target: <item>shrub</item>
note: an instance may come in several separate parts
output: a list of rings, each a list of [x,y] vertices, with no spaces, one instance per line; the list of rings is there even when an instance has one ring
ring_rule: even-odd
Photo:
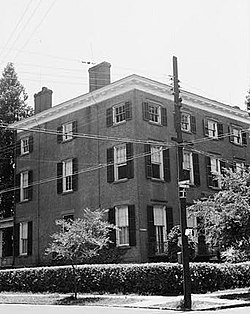
[[[182,266],[178,264],[166,263],[154,263],[150,264],[137,264],[83,265],[79,266],[79,292],[84,293],[118,293],[129,294],[133,293],[145,295],[178,295],[183,293],[183,281]],[[47,292],[70,293],[73,291],[74,279],[71,266],[58,266],[56,267],[45,267],[4,270],[0,270],[0,291]],[[190,268],[192,287],[192,293],[203,293],[225,289],[248,287],[250,286],[250,262],[245,263],[231,264],[190,263]]]
[[[223,262],[233,263],[237,263],[246,261],[248,260],[248,256],[246,252],[243,250],[236,248],[232,246],[221,253],[221,257]]]

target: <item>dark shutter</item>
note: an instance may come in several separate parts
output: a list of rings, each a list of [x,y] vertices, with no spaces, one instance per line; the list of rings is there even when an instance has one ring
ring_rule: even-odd
[[[20,181],[21,177],[20,173],[18,174],[16,174],[15,179],[15,201],[16,203],[20,202]]]
[[[155,255],[156,241],[156,232],[154,224],[153,210],[153,206],[147,206],[147,217],[148,235],[148,254],[149,256],[153,256]]]
[[[32,249],[33,235],[32,237],[33,233],[33,226],[32,221],[29,221],[28,224],[28,248],[27,248],[28,250],[27,251],[28,255],[32,255]]]
[[[192,133],[196,133],[196,117],[191,115],[190,118],[190,128]]]
[[[29,136],[29,153],[32,153],[33,149],[33,136]]]
[[[150,144],[146,144],[144,145],[145,159],[145,170],[146,176],[147,178],[151,178],[152,176],[152,172],[151,155],[151,148]]]
[[[243,131],[241,132],[242,136],[242,143],[243,145],[247,145],[247,133]]]
[[[32,200],[33,192],[33,172],[31,169],[28,173],[28,200]]]
[[[63,139],[62,130],[63,130],[62,126],[59,126],[57,129],[57,142],[60,143],[61,143]]]
[[[223,134],[224,136],[223,124],[222,123],[218,123],[217,125],[218,131],[218,138],[220,139],[224,139]]]
[[[134,168],[133,151],[133,144],[131,143],[127,143],[126,146],[126,150],[127,166],[127,178],[130,179],[134,177]]]
[[[72,183],[72,187],[73,191],[76,191],[78,188],[78,162],[77,158],[75,158],[72,160],[73,166],[73,170]]]
[[[63,191],[63,177],[62,179],[63,171],[63,163],[61,162],[59,163],[57,163],[57,194],[61,194]]]
[[[17,140],[19,141],[16,141],[15,149],[15,153],[17,157],[20,156],[21,152],[21,140]]]
[[[170,182],[171,178],[170,162],[170,158],[169,149],[167,149],[163,147],[163,167],[164,175],[164,179],[166,182]]]
[[[14,256],[18,256],[20,252],[19,251],[20,235],[20,224],[18,223],[14,225]]]
[[[108,219],[109,223],[115,225],[115,207],[111,208],[110,207],[108,214]],[[109,235],[110,241],[112,241],[112,243],[110,243],[110,245],[111,247],[116,246],[116,231],[115,229],[111,229]]]
[[[73,135],[76,135],[78,131],[77,128],[77,121],[73,121],[72,124],[72,129]]]
[[[132,118],[132,106],[131,102],[125,102],[125,117],[126,121],[129,120],[133,119]]]
[[[211,172],[211,161],[210,157],[206,156],[205,157],[206,162],[207,176],[207,181],[208,187],[214,186],[213,185],[213,176]]]
[[[171,207],[167,207],[166,209],[167,225],[167,233],[169,233],[173,227],[174,226],[173,221],[173,209]]]
[[[135,246],[136,244],[136,230],[135,213],[135,207],[134,205],[130,205],[128,206],[128,210],[129,228],[129,245],[131,246]]]
[[[107,149],[107,181],[108,183],[112,183],[114,180],[114,148],[112,147]]]
[[[208,123],[209,122],[205,119],[203,120],[204,130],[204,134],[205,136],[209,136]]]
[[[167,126],[167,109],[163,107],[161,107],[161,123],[163,126]]]
[[[107,127],[111,127],[113,124],[113,109],[112,107],[107,109],[106,110],[106,125]]]
[[[149,119],[149,106],[147,102],[143,102],[142,105],[143,116],[143,120],[144,120],[148,121]]]
[[[200,186],[200,178],[199,161],[199,157],[197,153],[192,153],[193,163],[194,179],[194,185],[199,186]]]

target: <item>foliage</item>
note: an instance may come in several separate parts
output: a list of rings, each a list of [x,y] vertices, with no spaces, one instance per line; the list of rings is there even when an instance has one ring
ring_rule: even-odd
[[[63,261],[71,263],[74,275],[74,283],[75,299],[77,296],[78,284],[79,278],[77,265],[81,263],[85,263],[98,254],[100,250],[107,246],[110,243],[109,236],[110,229],[115,227],[103,219],[106,212],[105,210],[97,209],[92,211],[88,208],[83,210],[83,218],[78,218],[75,220],[64,221],[66,220],[57,220],[56,223],[60,228],[60,230],[51,236],[53,241],[50,244],[47,250],[46,249],[47,254],[54,254],[57,259],[63,259]]]
[[[19,81],[13,65],[12,63],[8,63],[2,74],[2,78],[0,78],[0,123],[7,125],[16,122],[33,114],[33,109],[24,103],[27,99],[27,95],[24,88]],[[13,130],[1,127],[0,130],[0,156],[1,160],[0,167],[0,190],[4,190],[14,186],[14,157],[15,137],[15,133]],[[14,195],[12,191],[0,195],[0,215],[3,217],[8,217],[13,214],[14,204]]]
[[[242,251],[244,251],[248,249],[250,242],[250,179],[250,169],[243,169],[233,172],[230,168],[229,170],[225,169],[223,174],[220,179],[222,189],[204,201],[197,201],[188,209],[201,219],[202,223],[200,227],[205,234],[207,243],[212,247],[218,247],[222,252],[225,251],[231,247],[238,248]]]
[[[250,111],[250,89],[249,89],[246,96],[245,103],[248,111],[249,109]]]
[[[180,252],[181,252],[181,247],[179,244],[179,240],[181,236],[181,229],[179,225],[177,225],[172,228],[167,237],[167,252],[168,258],[170,262],[176,262],[177,260],[177,253]],[[189,235],[188,240],[188,246],[190,254],[190,260],[193,260],[195,256],[195,243]]]
[[[221,254],[221,258],[223,262],[233,263],[237,263],[246,261],[248,260],[248,256],[245,251],[234,247],[232,246],[228,248],[223,252]]]
[[[175,263],[154,263],[150,264],[117,264],[95,265],[83,265],[79,266],[79,292],[84,293],[113,293],[151,295],[176,295],[183,294],[183,279],[182,266]],[[59,266],[55,267],[44,267],[20,269],[0,270],[0,291],[6,291],[54,292],[61,293],[70,293],[74,287],[74,277],[72,267],[68,266]],[[211,291],[248,287],[250,286],[250,262],[245,263],[231,264],[190,263],[190,268],[192,288],[192,293],[205,293]]]

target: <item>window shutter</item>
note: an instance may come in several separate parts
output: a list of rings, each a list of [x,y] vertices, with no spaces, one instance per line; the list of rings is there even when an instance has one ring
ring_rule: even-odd
[[[151,178],[152,176],[152,172],[151,155],[151,148],[150,144],[146,144],[144,145],[145,159],[145,168],[146,178]]]
[[[229,138],[229,142],[233,143],[234,141],[234,137],[232,133],[232,129],[229,125],[228,130]]]
[[[62,132],[63,130],[62,126],[59,126],[57,129],[57,142],[60,143],[62,142],[63,138]]]
[[[15,201],[16,203],[20,202],[20,176],[21,178],[20,174],[21,173],[17,174],[16,173],[15,180]]]
[[[207,181],[208,187],[214,186],[213,185],[213,176],[211,172],[211,161],[210,157],[206,156],[205,157],[206,162],[207,176]]]
[[[111,127],[113,124],[113,109],[112,107],[107,109],[106,110],[106,125],[107,127]]]
[[[134,177],[134,168],[133,151],[133,144],[131,143],[127,143],[126,146],[126,150],[127,166],[127,178],[130,179]]]
[[[115,207],[111,208],[110,207],[108,214],[108,219],[109,223],[115,225]],[[110,245],[111,247],[116,246],[116,231],[115,229],[111,229],[109,235],[110,241],[112,241],[112,243],[110,243]]]
[[[107,182],[110,183],[114,182],[114,148],[112,147],[113,148],[108,148],[107,151]]]
[[[222,123],[218,123],[217,125],[218,129],[218,135],[219,139],[223,139],[222,140],[224,139],[223,134],[224,136],[223,124]]]
[[[29,136],[29,153],[32,153],[33,149],[33,136]]]
[[[73,121],[72,124],[72,129],[73,135],[76,135],[78,131],[77,128],[77,121]]]
[[[143,120],[144,120],[148,121],[149,119],[149,106],[147,102],[143,102],[142,105],[143,116]]]
[[[161,123],[163,126],[167,126],[167,109],[165,107],[161,107]]]
[[[33,172],[31,169],[28,173],[28,200],[32,200],[33,192]]]
[[[132,118],[132,106],[131,102],[125,102],[125,117],[126,121],[131,120]]]
[[[134,205],[130,205],[128,206],[128,210],[129,228],[129,245],[132,246],[136,246],[136,230],[135,213],[135,207]]]
[[[209,136],[208,126],[208,122],[205,118],[203,121],[204,129],[204,134],[205,136]]]
[[[171,177],[170,162],[170,158],[169,149],[163,148],[163,167],[164,175],[164,179],[166,182],[170,182],[171,181]]]
[[[167,233],[169,233],[173,227],[174,226],[173,221],[173,209],[171,207],[167,207],[166,209],[167,225]]]
[[[18,223],[14,225],[14,256],[18,256],[19,254],[19,249],[20,233],[20,224]]]
[[[29,221],[28,224],[28,248],[27,248],[28,250],[27,251],[28,255],[32,255],[32,248],[33,236],[32,238],[33,232],[33,226],[32,221]]]
[[[220,164],[221,174],[224,174],[225,173],[226,163],[224,161],[220,161]]]
[[[241,135],[242,133],[242,143],[243,145],[247,145],[247,133],[243,131],[242,131]]]
[[[21,155],[21,140],[17,140],[19,141],[16,141],[15,149],[15,153],[17,157]]]
[[[76,191],[78,188],[78,162],[77,158],[75,158],[72,160],[73,166],[73,170],[72,183],[72,187],[73,191]]]
[[[193,163],[194,179],[194,183],[196,186],[200,186],[200,178],[199,161],[199,157],[197,153],[192,153]]]
[[[59,163],[57,163],[57,194],[62,194],[63,190],[63,177],[62,179],[63,171],[63,163],[61,162]]]
[[[150,256],[154,256],[155,254],[156,237],[156,233],[154,223],[153,210],[153,206],[147,206],[147,216],[148,234],[148,255]]]
[[[192,133],[196,133],[196,117],[191,115],[190,118],[190,128]]]

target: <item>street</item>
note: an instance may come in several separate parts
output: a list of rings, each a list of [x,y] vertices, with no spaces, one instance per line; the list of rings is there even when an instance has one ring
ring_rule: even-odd
[[[79,314],[77,313],[86,314],[144,314],[165,314],[175,314],[179,312],[170,310],[159,310],[149,309],[129,308],[108,307],[86,306],[72,306],[34,305],[12,304],[0,304],[0,312],[6,314],[58,314],[63,312],[65,314]],[[198,314],[208,314],[212,313],[225,314],[248,314],[250,309],[249,307],[243,307],[241,308],[237,308],[220,310],[214,311],[192,311],[193,313]],[[184,312],[179,311],[183,314]]]

